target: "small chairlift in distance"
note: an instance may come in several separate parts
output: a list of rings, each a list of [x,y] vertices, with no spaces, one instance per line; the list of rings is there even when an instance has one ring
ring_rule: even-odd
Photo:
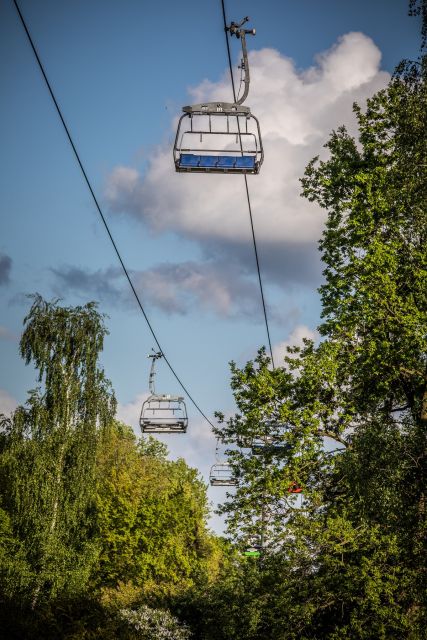
[[[250,19],[246,17],[239,23],[232,22],[226,30],[241,41],[242,53],[241,69],[244,86],[243,94],[235,103],[221,102],[208,102],[183,107],[177,130],[173,151],[175,167],[178,172],[244,174],[258,174],[264,157],[259,121],[251,112],[249,107],[242,105],[248,96],[250,79],[248,58],[246,44],[246,34],[255,35],[255,29],[245,29],[241,27]]]
[[[264,423],[265,432],[264,433],[253,438],[250,447],[253,455],[274,454],[284,454],[292,450],[292,445],[284,439],[285,434],[288,429],[287,425],[279,423],[274,420],[271,420]]]
[[[303,491],[302,487],[295,481],[292,481],[288,488],[288,493],[293,494],[298,494],[303,492]]]
[[[174,433],[186,433],[188,422],[186,407],[183,397],[167,394],[159,394],[155,392],[154,377],[155,379],[155,366],[156,360],[163,357],[162,352],[154,352],[147,357],[152,359],[149,377],[149,385],[150,395],[142,406],[140,418],[140,426],[143,433],[171,434]]]
[[[259,438],[255,438],[252,443],[251,448],[253,455],[274,454],[279,454],[284,452],[288,452],[293,448],[290,444],[284,442],[277,437],[271,435],[267,435]]]
[[[257,538],[253,539],[246,547],[243,552],[243,556],[250,557],[260,557],[263,551],[263,545],[262,540],[257,537]]]
[[[218,454],[219,443],[217,440],[216,451],[216,462],[212,466],[210,470],[209,478],[211,486],[234,486],[237,484],[237,480],[233,475],[233,470],[230,464],[220,461]]]

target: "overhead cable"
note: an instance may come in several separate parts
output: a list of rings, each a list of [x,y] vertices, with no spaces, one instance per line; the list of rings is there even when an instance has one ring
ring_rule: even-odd
[[[108,224],[97,199],[68,128],[45,71],[23,16],[16,0],[13,0],[16,9],[36,59],[57,112],[62,124],[71,147],[96,207],[107,233],[136,301],[157,346],[162,353],[166,363],[175,378],[194,406],[197,410],[210,425],[214,427],[213,423],[205,414],[193,398],[168,360],[161,346],[151,323],[149,320],[126,267],[110,230]]]
[[[268,320],[264,293],[261,275],[260,265],[257,247],[249,190],[247,176],[248,175],[244,174],[245,187],[252,235],[258,278],[261,296],[263,312],[267,336],[271,361],[273,369],[275,368],[271,341]],[[234,102],[235,104],[237,101],[231,57],[230,45],[229,43],[225,5],[225,1],[221,0],[222,11],[225,35],[229,68],[231,80]],[[238,121],[239,133],[240,131],[240,125]],[[240,144],[242,149],[242,143],[240,137]]]

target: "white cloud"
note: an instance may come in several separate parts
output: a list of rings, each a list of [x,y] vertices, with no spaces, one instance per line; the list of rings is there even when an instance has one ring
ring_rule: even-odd
[[[304,325],[297,325],[289,335],[286,340],[273,346],[273,357],[276,366],[283,366],[284,358],[287,354],[287,347],[297,346],[299,347],[303,346],[303,339],[305,338],[310,339],[315,341],[319,339],[319,335],[317,331],[311,329]]]
[[[8,416],[15,410],[18,404],[14,397],[10,393],[3,389],[0,389],[0,412]]]
[[[371,39],[360,33],[349,33],[341,38],[335,46],[318,56],[316,66],[304,71],[297,70],[292,60],[269,48],[250,53],[251,87],[248,104],[260,121],[265,150],[265,161],[259,176],[249,176],[249,184],[258,241],[265,251],[277,252],[277,260],[265,268],[280,269],[282,280],[295,276],[281,270],[279,253],[297,247],[312,252],[321,233],[324,217],[317,207],[300,198],[300,179],[308,161],[320,152],[331,130],[344,123],[354,130],[353,101],[361,102],[387,83],[389,75],[379,70],[380,52]],[[155,232],[172,230],[195,240],[203,247],[234,255],[237,247],[246,246],[251,242],[243,180],[239,177],[176,174],[173,169],[171,148],[160,146],[154,150],[146,176],[141,176],[131,167],[117,167],[110,176],[107,188],[107,197],[113,210],[127,211],[141,219]],[[218,83],[205,81],[191,91],[193,101],[230,99],[230,84],[227,73]]]
[[[0,325],[0,339],[4,339],[5,340],[14,342],[17,340],[17,336],[6,327]]]
[[[252,322],[263,322],[258,283],[245,267],[237,261],[225,263],[220,260],[208,260],[203,262],[191,261],[180,263],[160,263],[145,271],[131,270],[131,276],[136,289],[144,292],[144,300],[168,314],[175,314],[185,315],[195,308],[199,311],[213,312],[222,317],[233,318],[244,317]],[[75,292],[84,299],[91,297],[121,307],[125,304],[135,309],[135,301],[127,286],[123,287],[123,272],[115,267],[93,271],[78,267],[65,266],[51,270],[55,277],[52,290],[57,293],[63,290],[65,284],[67,291]],[[294,310],[284,313],[277,307],[271,306],[268,311],[270,319],[282,323],[287,321]],[[0,338],[7,337],[6,331],[2,333],[0,325]]]
[[[132,427],[136,434],[140,436],[139,424],[139,420],[143,402],[149,397],[149,393],[140,393],[132,401],[123,404],[119,402],[117,408],[117,419]]]
[[[183,457],[190,466],[194,466],[200,469],[206,478],[208,474],[210,466],[213,462],[215,446],[215,438],[212,433],[210,425],[202,418],[197,417],[192,419],[190,416],[188,430],[186,434],[156,435],[159,440],[166,443],[173,459]],[[148,397],[149,393],[140,393],[131,401],[124,404],[118,403],[117,415],[118,419],[132,427],[137,435],[141,435],[139,424],[141,409],[143,403]],[[187,400],[187,410],[191,416],[190,406]]]

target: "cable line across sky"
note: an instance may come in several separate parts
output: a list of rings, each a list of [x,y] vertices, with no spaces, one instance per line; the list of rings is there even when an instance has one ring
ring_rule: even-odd
[[[39,55],[32,38],[28,27],[18,4],[17,0],[13,0],[14,5],[50,95],[68,140],[97,210],[134,297],[152,336],[168,367],[180,386],[201,416],[214,428],[213,423],[203,411],[188,390],[164,353],[153,327],[148,317],[119,250],[97,198],[72,137],[50,83]],[[274,367],[273,353],[268,322],[266,306],[254,227],[251,203],[246,171],[244,177],[247,202],[259,284],[264,318],[272,366]],[[227,25],[224,0],[221,0],[222,11],[226,40],[228,61],[231,79],[234,102],[235,106],[237,101],[228,36],[230,29]],[[237,122],[241,151],[243,157],[243,148],[239,120],[237,116]],[[244,92],[247,93],[247,87]]]
[[[22,13],[16,0],[13,0],[16,9],[45,82],[74,154],[83,176],[104,226],[136,301],[157,346],[163,355],[165,361],[171,372],[196,409],[209,424],[212,428],[215,426],[202,410],[183,383],[164,353],[151,323],[146,313],[116,244],[113,237],[87,174],[81,160],[68,128],[45,71]]]
[[[275,368],[271,341],[268,320],[264,293],[261,274],[260,265],[257,247],[249,190],[247,178],[247,174],[245,172],[244,177],[250,223],[253,243],[258,277],[261,296],[264,319],[269,347],[271,361],[273,369]],[[221,0],[221,4],[225,36],[226,40],[227,54],[234,101],[235,104],[237,101],[233,72],[230,47],[228,35],[229,29],[227,23],[225,4],[224,0]],[[239,120],[237,121],[240,134],[240,127]],[[239,135],[241,148],[242,148],[242,143],[241,138]]]

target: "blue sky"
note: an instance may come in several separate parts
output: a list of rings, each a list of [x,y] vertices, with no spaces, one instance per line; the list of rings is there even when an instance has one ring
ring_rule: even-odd
[[[175,175],[171,152],[176,118],[182,105],[218,96],[231,100],[220,0],[158,2],[98,0],[85,1],[21,0],[20,4],[66,120],[116,240],[166,354],[196,400],[211,418],[215,410],[234,411],[227,370],[230,359],[242,364],[266,342],[242,177]],[[299,179],[309,159],[321,151],[331,129],[344,123],[354,131],[351,106],[384,86],[401,57],[417,57],[419,23],[407,15],[407,0],[287,0],[226,0],[229,22],[249,15],[258,35],[248,38],[252,78],[248,104],[260,120],[267,156],[260,175],[248,177],[274,350],[278,358],[285,345],[315,334],[320,309],[316,290],[322,278],[317,247],[324,217],[315,207],[299,198]],[[154,343],[130,296],[112,249],[70,149],[11,0],[0,0],[0,134],[1,144],[0,245],[0,411],[25,401],[26,391],[34,385],[34,372],[18,358],[17,342],[28,303],[23,294],[37,291],[48,298],[60,296],[67,305],[96,299],[109,318],[103,363],[117,393],[121,415],[137,430],[139,407],[148,387],[148,354]],[[173,456],[182,455],[206,476],[216,447],[207,425],[189,403],[189,435],[168,439]],[[180,389],[164,365],[159,365],[157,389],[177,393]],[[239,61],[238,43],[233,41],[233,62]],[[212,500],[222,493],[211,489]]]

